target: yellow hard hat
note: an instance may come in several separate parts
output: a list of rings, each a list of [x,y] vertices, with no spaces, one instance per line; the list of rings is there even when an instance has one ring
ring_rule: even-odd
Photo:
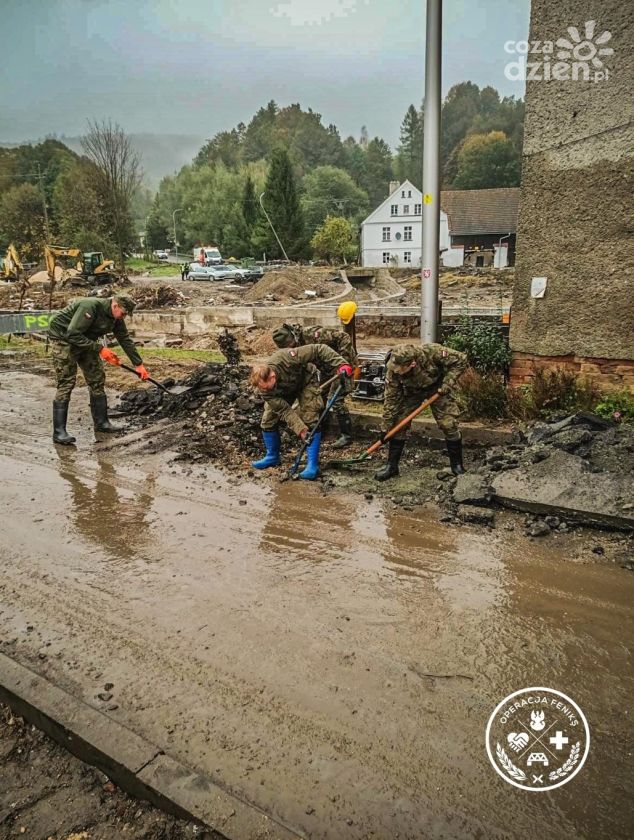
[[[337,314],[341,322],[345,325],[349,324],[355,315],[358,307],[354,301],[345,301],[338,306]]]

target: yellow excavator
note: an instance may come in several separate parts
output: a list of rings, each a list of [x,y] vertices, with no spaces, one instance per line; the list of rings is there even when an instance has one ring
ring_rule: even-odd
[[[3,275],[6,280],[13,281],[19,281],[20,276],[24,269],[17,250],[13,244],[9,244],[3,263]]]
[[[70,275],[64,270],[62,274],[61,285],[69,281],[73,284],[77,282],[76,278],[82,281],[100,284],[108,284],[116,281],[118,277],[115,272],[113,260],[105,260],[102,252],[83,252],[79,249],[53,245],[44,245],[44,254],[49,280],[55,282],[55,268],[58,258],[73,258],[77,259],[76,268],[79,275]]]

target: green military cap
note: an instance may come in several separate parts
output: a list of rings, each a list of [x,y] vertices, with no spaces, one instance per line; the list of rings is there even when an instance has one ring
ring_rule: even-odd
[[[118,304],[126,313],[127,315],[131,315],[133,313],[135,306],[135,302],[130,296],[122,294],[123,295],[115,295],[114,299]]]
[[[282,348],[293,346],[296,342],[296,338],[292,329],[288,324],[283,324],[275,329],[272,334],[272,337],[277,347]]]
[[[391,350],[390,358],[393,362],[395,364],[399,366],[408,364],[415,358],[416,348],[412,345],[398,345]]]

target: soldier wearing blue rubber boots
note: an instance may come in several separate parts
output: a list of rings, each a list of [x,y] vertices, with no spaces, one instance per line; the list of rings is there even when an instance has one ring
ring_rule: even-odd
[[[303,440],[312,426],[316,423],[323,408],[323,403],[318,380],[318,368],[325,368],[340,375],[343,381],[352,376],[352,369],[345,359],[326,345],[314,344],[296,348],[280,349],[269,358],[266,364],[253,366],[249,381],[257,388],[265,403],[261,426],[266,452],[264,457],[251,463],[255,469],[266,469],[280,465],[280,442],[279,423],[284,422]],[[307,449],[307,465],[299,477],[306,480],[315,480],[319,473],[319,453],[321,442],[321,433],[317,431]],[[294,401],[298,402],[297,409],[293,408]]]

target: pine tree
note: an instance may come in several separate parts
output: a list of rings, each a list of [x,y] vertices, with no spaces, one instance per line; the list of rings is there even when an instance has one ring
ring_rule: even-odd
[[[271,162],[266,182],[263,202],[275,230],[289,258],[298,258],[304,254],[307,246],[304,230],[304,222],[294,174],[288,152],[278,148],[271,154]],[[254,244],[259,250],[266,251],[267,257],[280,258],[284,256],[266,218],[261,218],[256,225],[253,237]]]
[[[409,180],[418,187],[422,187],[423,130],[423,113],[417,111],[414,105],[410,105],[401,125],[398,153],[395,165],[397,177],[400,181]]]
[[[245,222],[249,230],[252,230],[258,218],[258,209],[254,183],[250,175],[247,175],[243,194],[242,205],[242,214]]]

